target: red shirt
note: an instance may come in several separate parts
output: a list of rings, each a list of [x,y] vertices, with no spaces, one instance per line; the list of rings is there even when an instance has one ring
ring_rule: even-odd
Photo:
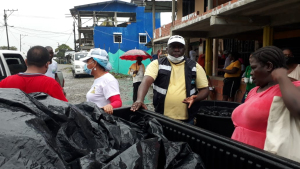
[[[1,81],[0,84],[0,88],[15,88],[19,89],[28,94],[28,93],[41,92],[46,93],[55,98],[64,101],[68,102],[68,101],[64,95],[61,87],[58,82],[57,82],[52,78],[48,77],[43,74],[24,74],[20,73],[15,75],[9,76]]]
[[[233,139],[258,148],[263,149],[266,137],[267,123],[271,106],[274,96],[278,96],[281,97],[282,95],[278,84],[277,84],[260,93],[257,93],[258,87],[253,88],[249,93],[246,100],[244,104],[242,104],[235,109],[232,114],[232,121],[236,127],[233,133],[232,138]],[[296,86],[300,86],[300,81],[292,82]]]
[[[205,67],[205,57],[202,56],[205,54],[201,54],[198,59],[198,64],[200,64],[204,69]]]

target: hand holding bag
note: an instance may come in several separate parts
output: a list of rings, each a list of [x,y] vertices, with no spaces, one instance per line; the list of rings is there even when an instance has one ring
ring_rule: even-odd
[[[268,121],[264,150],[265,150],[278,155],[295,161],[300,162],[300,115],[295,116],[287,109],[281,97],[275,96],[272,103],[270,110]]]

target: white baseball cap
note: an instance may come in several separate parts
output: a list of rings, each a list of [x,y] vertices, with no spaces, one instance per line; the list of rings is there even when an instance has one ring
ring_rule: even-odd
[[[170,44],[174,42],[178,42],[184,45],[185,45],[185,41],[183,37],[178,35],[173,35],[175,36],[171,36],[169,39],[167,44],[169,45]]]

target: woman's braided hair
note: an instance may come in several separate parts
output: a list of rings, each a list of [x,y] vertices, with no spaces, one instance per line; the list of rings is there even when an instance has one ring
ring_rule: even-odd
[[[268,46],[259,49],[253,53],[251,57],[256,59],[260,64],[265,65],[269,62],[271,62],[273,65],[273,70],[277,68],[287,68],[286,61],[285,62],[285,57],[282,50],[279,48],[275,46]]]

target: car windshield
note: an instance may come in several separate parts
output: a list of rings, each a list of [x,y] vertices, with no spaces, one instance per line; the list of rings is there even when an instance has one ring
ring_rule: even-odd
[[[13,75],[21,72],[25,72],[27,69],[26,65],[23,58],[20,54],[8,54],[4,53],[3,55],[9,68],[11,75]]]
[[[87,53],[77,53],[79,54],[75,54],[75,60],[78,60],[82,58],[86,57]]]

